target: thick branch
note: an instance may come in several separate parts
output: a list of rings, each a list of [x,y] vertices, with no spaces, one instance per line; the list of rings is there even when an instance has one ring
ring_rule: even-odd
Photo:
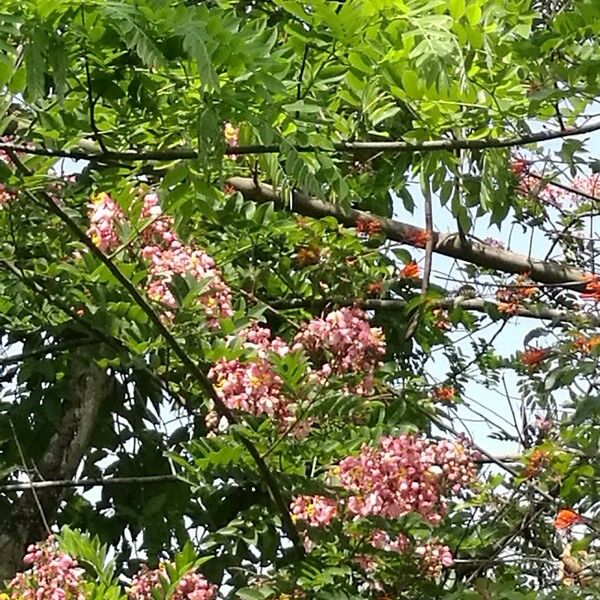
[[[600,130],[600,121],[580,127],[576,127],[555,131],[545,131],[516,137],[469,139],[446,139],[430,140],[422,142],[398,141],[339,142],[332,145],[332,149],[309,145],[294,148],[299,152],[359,152],[363,154],[374,154],[382,152],[426,152],[463,149],[479,150],[520,146],[589,133]],[[25,154],[48,156],[85,160],[156,161],[187,160],[198,158],[198,151],[187,148],[147,151],[114,151],[102,152],[99,147],[97,151],[65,150],[53,149],[0,142],[0,149],[13,151]],[[249,145],[247,146],[227,146],[224,152],[229,155],[250,155],[280,153],[280,145]]]
[[[473,239],[462,240],[458,233],[448,234],[433,232],[433,252],[470,263],[483,268],[516,274],[529,273],[532,280],[542,283],[559,285],[580,291],[584,290],[586,274],[566,264],[532,259],[524,255],[498,248]],[[331,216],[346,226],[352,227],[360,217],[374,219],[380,222],[383,231],[389,239],[409,245],[416,245],[410,240],[418,239],[423,230],[409,224],[323,201],[295,191],[291,210],[299,214],[316,218]],[[271,202],[284,209],[288,205],[272,186],[265,184],[256,185],[252,178],[233,177],[226,182],[243,194],[247,199],[259,202]]]

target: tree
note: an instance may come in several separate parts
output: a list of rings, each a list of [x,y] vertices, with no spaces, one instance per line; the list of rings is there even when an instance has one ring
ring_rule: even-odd
[[[35,587],[70,598],[485,598],[592,598],[598,594],[598,357],[600,353],[596,209],[600,184],[594,150],[598,85],[600,6],[595,0],[544,2],[520,0],[171,1],[5,0],[1,9],[0,85],[4,89],[0,149],[1,321],[4,349],[0,414],[0,580],[6,580],[6,598],[28,598]],[[479,410],[472,386],[506,395],[506,413],[490,417],[489,402],[481,408],[494,437],[516,449],[509,457],[491,452],[483,429],[471,436],[463,418]],[[531,238],[527,255],[479,234],[494,230],[508,243],[514,229]],[[525,342],[500,347],[498,335],[517,321]]]

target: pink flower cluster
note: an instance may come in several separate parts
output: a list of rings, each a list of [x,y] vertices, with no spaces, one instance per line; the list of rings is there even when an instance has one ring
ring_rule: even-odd
[[[319,495],[311,496],[303,495],[293,498],[290,508],[293,520],[298,521],[306,521],[311,527],[323,527],[328,526],[337,515],[337,503],[332,499]]]
[[[200,296],[199,301],[206,313],[212,326],[217,326],[219,318],[233,315],[230,290],[223,280],[212,257],[202,251],[183,244],[178,238],[172,227],[172,220],[166,216],[162,217],[157,195],[153,193],[145,194],[141,217],[152,219],[141,234],[146,243],[141,252],[142,256],[150,262],[147,288],[149,296],[167,307],[166,317],[172,317],[171,309],[176,308],[177,303],[170,288],[174,275],[190,275],[199,281],[209,280],[208,289]]]
[[[216,392],[228,408],[248,412],[256,415],[263,414],[274,417],[283,423],[290,419],[292,412],[290,401],[283,392],[283,381],[275,372],[269,360],[269,354],[274,353],[283,356],[290,351],[289,346],[280,338],[271,339],[270,330],[254,325],[239,335],[243,340],[243,348],[252,351],[253,356],[247,360],[234,359],[230,360],[220,359],[210,370],[208,376],[213,381]]]
[[[396,518],[411,513],[418,513],[429,523],[438,524],[445,513],[444,497],[451,491],[457,493],[473,481],[475,476],[474,453],[459,442],[442,441],[437,443],[414,435],[401,435],[397,437],[382,437],[378,448],[364,446],[359,455],[345,458],[339,465],[339,481],[351,494],[347,501],[348,510],[353,514],[361,516],[377,515],[389,518]]]
[[[580,194],[586,194],[593,197],[600,198],[600,174],[576,177],[568,186],[575,191],[569,191],[543,180],[542,176],[536,174],[532,169],[529,161],[521,156],[516,155],[511,161],[511,170],[517,179],[516,192],[522,196],[533,196],[553,205],[559,205],[563,202],[570,202],[576,206],[584,197]]]
[[[453,566],[454,560],[452,553],[449,547],[433,540],[415,547],[414,552],[420,563],[421,568],[425,576],[431,580],[436,580],[441,576],[443,568]]]
[[[364,379],[354,392],[367,394],[372,388],[373,373],[380,364],[385,351],[382,329],[371,327],[365,312],[357,308],[343,308],[328,314],[325,318],[314,318],[295,336],[293,350],[305,350],[315,361],[321,364],[316,377],[321,381],[326,380],[331,375],[343,375],[353,373],[364,374]]]
[[[149,262],[147,289],[149,296],[162,304],[165,308],[165,318],[172,318],[177,302],[170,287],[175,275],[190,275],[199,281],[204,280],[208,281],[207,288],[200,296],[199,301],[206,313],[212,326],[216,325],[219,318],[233,315],[230,289],[223,280],[212,258],[204,252],[181,242],[174,231],[172,219],[162,214],[157,195],[153,192],[144,196],[141,217],[150,220],[141,233],[142,247],[140,253],[142,257]],[[91,224],[87,234],[101,250],[110,252],[116,249],[120,243],[118,225],[126,220],[125,215],[111,197],[104,193],[98,195],[90,206],[89,213]]]
[[[174,600],[210,600],[216,596],[216,587],[208,582],[202,575],[195,571],[190,571],[183,576],[179,581],[171,597]],[[133,579],[128,595],[130,600],[153,600],[152,591],[161,587],[161,579],[167,579],[167,574],[164,565],[160,565],[157,569],[151,570],[144,566],[140,572]]]
[[[120,242],[118,224],[125,222],[125,216],[123,212],[113,199],[107,193],[100,193],[94,197],[92,201],[88,206],[89,210],[88,215],[90,219],[90,226],[85,234],[104,252],[110,252],[115,250],[119,246]]]
[[[30,545],[24,558],[24,563],[30,567],[27,571],[17,574],[9,584],[12,600],[84,600],[83,583],[81,578],[82,570],[78,568],[77,563],[68,554],[58,551],[53,540],[49,538],[45,543]]]
[[[425,543],[413,543],[401,532],[397,537],[393,538],[386,532],[382,530],[375,530],[370,539],[370,544],[375,548],[400,554],[418,562],[419,569],[428,580],[436,580],[441,576],[443,569],[453,566],[454,560],[450,548],[434,539]],[[374,556],[362,555],[358,558],[360,566],[366,571],[371,572],[377,569],[378,561]]]

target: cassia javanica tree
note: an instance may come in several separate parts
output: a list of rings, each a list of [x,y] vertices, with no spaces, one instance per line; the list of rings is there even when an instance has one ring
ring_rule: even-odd
[[[593,598],[600,588],[598,499],[600,300],[595,219],[600,190],[594,147],[600,70],[600,5],[594,0],[264,0],[93,0],[4,0],[0,6],[0,132],[0,318],[4,348],[0,413],[0,577],[5,583],[1,598],[130,599],[287,598],[470,599]],[[475,380],[494,393],[510,374],[515,385],[505,387],[512,415],[487,416],[495,436],[515,443],[518,454],[497,457],[461,425],[461,415],[476,407],[469,388]],[[514,227],[537,240],[524,255],[479,232],[496,230],[504,240]],[[507,351],[495,344],[500,331],[517,319],[526,332],[524,344]],[[455,265],[443,278],[436,276],[436,264]]]

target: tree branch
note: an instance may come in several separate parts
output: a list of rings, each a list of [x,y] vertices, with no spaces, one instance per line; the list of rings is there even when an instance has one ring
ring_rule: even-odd
[[[583,292],[586,286],[586,274],[566,264],[540,260],[506,250],[472,239],[465,243],[457,233],[448,234],[433,232],[433,252],[474,264],[480,267],[515,274],[529,273],[530,279],[540,283],[553,284]],[[320,200],[295,191],[291,205],[291,211],[307,216],[317,218],[332,216],[347,227],[353,227],[360,217],[377,220],[381,225],[382,230],[389,239],[405,244],[415,246],[413,240],[423,233],[421,229],[409,224]],[[255,185],[251,178],[233,177],[226,182],[243,194],[246,199],[258,202],[272,202],[280,208],[285,209],[289,206],[272,186],[265,184]]]
[[[323,309],[329,306],[356,306],[365,310],[386,311],[403,310],[406,305],[406,301],[401,299],[367,299],[342,297],[314,298],[298,298],[287,300],[269,301],[269,307],[279,310],[289,310],[303,308],[317,310]],[[506,319],[512,316],[518,316],[529,318],[550,320],[556,323],[580,323],[584,322],[594,327],[600,327],[600,318],[585,313],[561,311],[544,307],[529,307],[519,306],[515,315],[506,315]],[[488,314],[489,308],[496,307],[498,303],[478,298],[471,299],[459,298],[446,298],[437,301],[433,300],[430,304],[431,308],[451,309],[457,307],[466,310]]]
[[[342,152],[370,154],[384,152],[427,152],[462,149],[473,150],[483,150],[493,148],[515,147],[590,133],[600,130],[600,122],[578,127],[574,127],[556,131],[546,131],[515,137],[468,139],[440,139],[421,142],[397,141],[338,142],[333,144],[333,150],[312,145],[298,146],[294,149],[298,152]],[[8,143],[0,143],[0,149],[11,150],[25,154],[70,158],[76,160],[100,160],[105,159],[127,161],[157,161],[190,160],[198,158],[198,151],[188,148],[179,148],[163,150],[139,151],[119,151],[95,152],[72,150],[53,149]],[[230,155],[251,155],[280,153],[280,145],[258,145],[226,146],[224,153]]]

